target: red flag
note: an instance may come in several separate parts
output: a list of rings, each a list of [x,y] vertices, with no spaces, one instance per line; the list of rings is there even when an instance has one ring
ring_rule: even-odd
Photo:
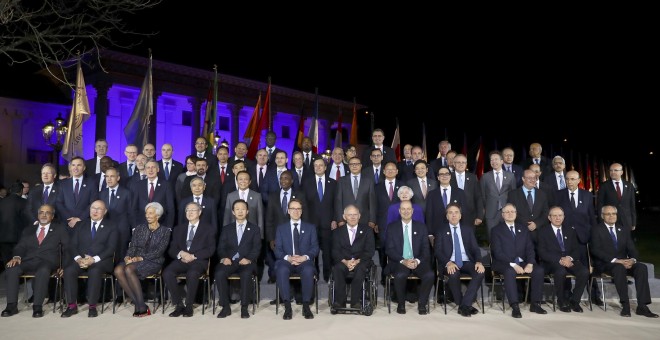
[[[256,133],[254,134],[249,147],[247,155],[247,158],[252,159],[256,156],[256,153],[259,147],[261,132],[269,127],[270,118],[269,113],[271,90],[271,85],[269,81],[269,83],[264,103],[264,107],[261,115]]]
[[[577,162],[578,162],[577,166],[577,170],[580,174],[582,177],[584,173],[582,166],[581,155],[581,153],[578,153]],[[578,186],[581,189],[585,189],[585,185],[586,181],[584,179],[582,182],[581,180]]]
[[[482,139],[480,136],[479,148],[476,155],[476,162],[475,173],[480,180],[483,175],[485,166],[485,158],[483,144]]]
[[[253,137],[256,135],[259,121],[259,114],[261,103],[261,93],[260,93],[252,115],[248,126],[244,134],[243,139],[246,145],[250,145]]]
[[[401,156],[400,135],[400,131],[398,121],[398,119],[397,119],[395,131],[391,148],[395,151],[395,153],[397,161],[401,161]]]
[[[354,97],[354,99],[353,114],[351,126],[351,130],[350,139],[349,143],[354,146],[357,146],[358,142],[358,134],[357,119],[357,115],[356,102]]]
[[[589,158],[587,154],[586,167],[586,172],[585,185],[584,183],[585,190],[592,191],[592,165],[589,161]]]

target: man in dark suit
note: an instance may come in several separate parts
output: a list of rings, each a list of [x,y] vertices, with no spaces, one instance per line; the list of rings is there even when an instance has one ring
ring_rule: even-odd
[[[599,188],[597,198],[597,210],[601,211],[602,207],[609,205],[616,207],[617,213],[617,219],[618,223],[634,231],[636,227],[636,222],[637,218],[635,202],[635,188],[631,183],[622,179],[623,171],[623,166],[618,163],[613,163],[609,169],[610,179],[602,183]]]
[[[622,224],[618,223],[617,208],[611,205],[604,205],[601,210],[601,217],[603,221],[592,228],[590,249],[593,261],[594,274],[606,273],[612,276],[622,307],[620,315],[626,317],[631,317],[627,281],[627,275],[633,275],[636,289],[637,305],[636,314],[652,318],[658,318],[658,314],[651,312],[648,306],[651,302],[651,298],[648,280],[648,271],[645,264],[639,263],[637,259],[639,255],[632,240],[630,228]]]
[[[25,226],[29,221],[26,220],[26,200],[21,197],[23,185],[20,181],[16,181],[11,185],[9,195],[0,201],[0,263],[6,263],[11,259],[12,255],[13,249],[19,241],[23,230]],[[2,266],[0,273],[5,269]]]
[[[194,147],[195,147],[195,154],[198,158],[202,158],[207,160],[208,167],[210,172],[212,173],[220,169],[216,169],[218,162],[217,156],[213,154],[212,150],[207,150],[207,140],[202,135],[196,139]]]
[[[226,171],[230,170],[235,161],[240,160],[246,163],[246,168],[251,169],[257,164],[254,160],[247,158],[248,146],[245,142],[238,142],[234,148],[234,153],[231,158],[227,157],[228,168],[227,166]],[[221,148],[219,146],[218,150]],[[226,151],[228,152],[228,147]]]
[[[277,148],[275,145],[277,139],[277,135],[272,131],[268,131],[266,135],[266,145],[265,150],[267,151],[268,155],[268,164],[274,164],[277,153],[280,152],[284,151],[284,150]]]
[[[530,233],[527,226],[516,221],[516,206],[508,202],[502,209],[502,215],[503,221],[491,230],[491,239],[490,248],[493,261],[491,265],[494,272],[502,274],[506,296],[512,309],[512,317],[517,318],[523,318],[520,309],[516,275],[531,275],[529,291],[531,302],[530,311],[539,314],[548,314],[541,306],[544,275],[544,268],[536,263],[536,255]]]
[[[417,160],[414,165],[415,171],[415,177],[407,181],[406,185],[410,187],[413,192],[412,203],[419,205],[423,209],[422,213],[426,213],[426,202],[429,192],[438,188],[437,172],[429,177],[429,167],[425,160]]]
[[[472,306],[476,298],[477,291],[482,284],[485,273],[485,269],[481,261],[481,250],[476,240],[475,229],[472,225],[460,222],[461,218],[460,205],[452,202],[448,204],[446,209],[447,223],[442,223],[436,231],[434,249],[439,269],[444,268],[443,272],[448,276],[448,287],[452,294],[455,303],[459,306],[458,313],[465,317],[478,314],[478,310]],[[463,273],[470,275],[471,279],[464,294],[461,291],[461,281],[459,276]],[[447,170],[449,168],[441,168],[440,171]]]
[[[361,161],[356,157],[349,159],[350,174],[341,178],[338,183],[338,192],[336,198],[335,207],[336,220],[339,226],[345,224],[341,215],[344,208],[350,204],[356,205],[361,213],[360,224],[367,224],[372,228],[376,228],[376,215],[377,211],[374,184],[370,178],[361,176]]]
[[[119,172],[119,175],[124,181],[121,183],[125,186],[127,186],[130,179],[134,176],[139,176],[139,172],[137,168],[136,160],[138,155],[138,147],[134,144],[128,144],[125,148],[124,153],[127,159],[126,161],[119,164],[117,168]]]
[[[363,151],[362,156],[361,163],[364,168],[368,167],[372,165],[371,158],[371,150],[376,149],[381,149],[383,156],[381,161],[385,163],[390,161],[397,162],[395,151],[390,147],[386,146],[383,144],[385,136],[383,130],[379,128],[375,128],[372,133],[372,140],[373,144],[368,148]],[[364,215],[364,210],[360,209],[363,213]]]
[[[55,180],[56,176],[56,169],[54,165],[50,163],[45,163],[41,169],[41,183],[36,184],[32,190],[32,194],[28,195],[27,203],[25,211],[26,215],[26,222],[38,221],[38,211],[42,204],[48,204],[55,207],[58,190],[58,184]],[[55,216],[54,221],[60,221]]]
[[[105,176],[105,172],[108,168],[113,167],[113,160],[109,156],[105,156],[101,158],[100,163],[101,171],[93,176],[94,182],[98,191],[99,192],[107,187]]]
[[[397,313],[406,314],[405,302],[407,278],[412,274],[420,278],[421,283],[418,292],[418,311],[421,316],[429,313],[427,307],[429,294],[433,285],[434,275],[431,263],[432,259],[428,237],[429,233],[425,224],[412,220],[413,209],[411,201],[402,201],[399,210],[402,219],[389,224],[386,248],[388,259],[387,273],[394,275],[394,287],[398,302]]]
[[[462,190],[455,186],[450,185],[451,173],[448,167],[441,167],[438,171],[437,177],[440,184],[437,189],[432,190],[427,194],[426,203],[427,208],[425,214],[425,221],[430,230],[428,231],[432,235],[437,235],[440,227],[448,222],[446,209],[451,204],[457,204],[462,207],[466,199],[465,194]],[[472,225],[470,221],[464,221],[464,225]]]
[[[195,165],[197,173],[197,177],[202,178],[205,183],[205,187],[204,194],[209,197],[213,198],[217,203],[221,198],[222,185],[218,176],[209,175],[209,166],[206,159],[196,159]],[[181,190],[179,201],[192,195],[190,182],[196,176],[188,176],[184,181]]]
[[[580,306],[580,301],[589,277],[588,263],[581,262],[579,257],[580,251],[577,236],[574,229],[564,225],[564,213],[562,208],[556,206],[550,209],[548,218],[550,221],[550,226],[540,229],[538,233],[539,240],[538,249],[538,253],[546,272],[552,275],[554,280],[554,286],[560,310],[563,312],[584,312]],[[575,275],[575,287],[571,294],[571,280],[565,277],[569,274]]]
[[[301,220],[303,204],[299,199],[291,199],[288,204],[290,220],[278,226],[276,231],[275,252],[276,263],[275,267],[277,282],[281,297],[284,302],[285,308],[283,319],[288,320],[292,319],[292,311],[290,298],[289,279],[291,272],[300,275],[303,305],[302,312],[305,319],[313,319],[314,315],[310,309],[310,305],[313,293],[314,279],[316,272],[314,265],[314,261],[319,252],[318,239],[315,226]]]
[[[94,183],[93,179],[82,177],[85,170],[84,160],[80,157],[74,157],[69,164],[69,173],[72,177],[59,182],[59,192],[57,195],[56,210],[61,222],[66,223],[69,227],[70,237],[73,232],[73,228],[79,221],[89,218],[89,205],[96,200],[98,196],[98,186]]]
[[[186,208],[189,203],[194,202],[198,204],[202,207],[202,213],[201,218],[202,222],[210,225],[215,228],[218,233],[220,229],[217,216],[218,207],[215,199],[208,195],[204,194],[206,184],[202,178],[196,176],[190,180],[190,186],[192,195],[182,199],[179,205],[178,216],[178,224],[186,223],[187,219]]]
[[[326,170],[326,177],[333,179],[338,182],[340,178],[348,174],[349,174],[348,166],[344,161],[344,150],[340,147],[335,147],[332,152],[331,157],[332,160]]]
[[[294,151],[292,157],[293,158],[292,163],[291,171],[293,179],[293,188],[297,190],[302,188],[306,186],[313,186],[314,171],[313,166],[305,166],[302,152],[298,151]]]
[[[7,286],[7,306],[0,316],[7,317],[18,313],[17,305],[20,277],[23,273],[31,273],[35,275],[33,281],[33,318],[43,317],[42,305],[47,293],[49,279],[54,270],[59,268],[61,260],[61,249],[67,249],[69,238],[64,225],[52,222],[54,217],[54,207],[45,203],[38,210],[38,227],[30,225],[24,229],[21,239],[13,251],[13,258],[6,264]]]
[[[229,303],[229,287],[227,279],[230,275],[238,272],[240,278],[241,318],[249,318],[248,305],[250,301],[250,295],[252,283],[251,276],[256,274],[256,263],[261,251],[262,245],[259,227],[246,219],[249,212],[247,202],[238,198],[232,205],[232,213],[236,221],[224,226],[218,243],[217,252],[220,262],[215,271],[215,281],[220,297],[221,310],[217,317],[224,318],[231,314],[231,309]]]
[[[254,190],[261,193],[262,191],[262,187],[265,187],[264,182],[264,178],[267,172],[268,168],[268,155],[266,149],[259,149],[256,154],[256,163],[254,167],[250,169],[246,169],[250,174],[252,179],[250,189]]]
[[[429,161],[429,166],[431,173],[436,174],[440,167],[448,167],[450,166],[448,157],[447,156],[451,148],[451,143],[447,140],[443,140],[439,142],[438,147],[439,151],[436,159],[432,159],[432,157],[428,157]]]
[[[107,155],[108,147],[108,142],[104,139],[97,139],[95,143],[95,149],[94,147],[96,157],[84,161],[85,167],[85,177],[94,178],[94,175],[99,173],[102,171],[100,162],[103,157]],[[112,166],[114,167],[118,166],[119,163],[113,162]]]
[[[159,177],[169,182],[174,189],[178,175],[186,171],[182,163],[177,161],[172,158],[173,150],[172,145],[168,143],[164,143],[161,148],[161,158],[158,162],[159,168]]]
[[[529,157],[521,161],[520,165],[523,169],[529,169],[530,164],[539,164],[541,172],[540,179],[542,182],[546,175],[551,173],[553,170],[551,165],[549,161],[546,157],[542,155],[542,147],[540,143],[531,143],[529,150]]]
[[[203,210],[201,205],[193,202],[187,204],[185,208],[186,222],[178,225],[173,231],[168,252],[173,261],[163,270],[162,277],[170,293],[172,304],[176,306],[175,310],[168,316],[175,317],[181,316],[188,317],[193,316],[193,306],[199,284],[199,279],[202,273],[206,272],[209,266],[209,261],[215,250],[217,227],[199,220]],[[183,290],[177,282],[177,276],[184,274],[186,278],[185,307],[182,301]]]
[[[159,181],[158,174],[159,171],[158,164],[155,160],[151,160],[146,163],[145,169],[147,178],[141,181],[136,185],[133,188],[136,203],[133,207],[139,211],[143,211],[147,204],[153,202],[159,202],[164,208],[164,214],[160,219],[161,223],[167,227],[175,226],[175,205],[174,192],[168,181]],[[146,218],[144,214],[136,214],[136,224],[146,223]]]
[[[403,156],[401,161],[397,162],[398,178],[405,182],[415,176],[414,171],[414,164],[415,160],[412,155],[413,146],[409,144],[406,144],[403,149]],[[419,150],[421,154],[421,147],[416,146]]]
[[[544,183],[547,183],[553,195],[553,199],[556,191],[566,188],[566,172],[565,170],[566,166],[565,161],[562,156],[556,155],[552,160],[552,166],[553,170],[545,176]]]
[[[516,222],[526,225],[535,244],[538,244],[538,230],[547,226],[549,222],[547,218],[549,209],[548,197],[544,191],[536,189],[534,185],[536,177],[531,170],[525,170],[523,177],[523,186],[514,190],[509,193],[507,201],[515,205],[517,212]]]
[[[502,220],[501,211],[502,207],[507,203],[507,199],[511,191],[516,190],[515,178],[512,174],[504,171],[502,167],[503,161],[501,153],[496,150],[490,152],[489,157],[490,163],[492,170],[483,174],[479,181],[484,207],[484,213],[489,233],[495,225],[499,224]]]
[[[516,187],[521,187],[522,183],[523,168],[518,164],[514,164],[514,158],[515,154],[513,149],[511,147],[507,147],[502,150],[503,164],[503,170],[509,172],[513,173],[516,180]]]
[[[461,206],[462,218],[463,222],[477,226],[482,224],[484,217],[484,212],[483,203],[479,181],[476,175],[467,171],[467,157],[462,154],[457,154],[454,159],[455,172],[452,174],[450,184],[459,188],[462,189],[465,195],[465,200]]]
[[[287,153],[281,150],[275,152],[274,161],[270,162],[264,177],[264,183],[260,187],[260,192],[264,201],[264,204],[267,208],[270,193],[279,191],[280,187],[279,179],[282,173],[287,170],[288,158]],[[276,204],[280,202],[275,202]]]
[[[116,259],[123,259],[128,248],[128,244],[131,239],[131,234],[133,229],[136,225],[135,220],[135,214],[133,193],[127,188],[119,184],[120,178],[117,169],[113,168],[108,168],[105,173],[107,187],[99,193],[99,199],[103,201],[108,211],[106,215],[107,219],[114,222],[117,227],[118,239],[119,240],[116,253]]]
[[[361,309],[362,285],[364,280],[372,264],[372,260],[375,250],[375,243],[373,230],[366,225],[358,223],[360,218],[360,213],[356,206],[350,205],[344,209],[343,217],[347,221],[346,225],[332,230],[332,256],[333,262],[332,273],[334,280],[334,300],[332,306],[335,309],[343,309],[346,305],[346,280],[352,272],[350,308],[354,309]]]
[[[303,163],[305,168],[311,171],[313,167],[314,160],[318,159],[322,159],[321,155],[313,152],[313,143],[310,137],[304,136],[301,142],[301,151],[303,158]]]
[[[398,168],[394,162],[387,162],[384,166],[384,179],[379,184],[375,186],[375,192],[377,203],[377,225],[379,226],[377,236],[377,248],[379,255],[379,263],[381,267],[381,285],[385,283],[385,270],[387,262],[386,248],[386,240],[388,212],[391,205],[400,202],[398,194],[400,187],[404,185],[404,181],[398,179]]]
[[[216,157],[218,160],[217,166],[213,168],[219,171],[213,173],[207,172],[207,174],[213,178],[218,184],[221,187],[226,183],[230,182],[233,178],[233,174],[231,170],[234,163],[239,160],[245,162],[247,167],[247,162],[240,159],[234,159],[234,162],[229,162],[229,150],[227,146],[219,145],[216,150]]]
[[[90,219],[85,219],[77,223],[72,236],[68,253],[70,257],[64,261],[64,272],[63,281],[68,305],[66,310],[60,316],[66,318],[78,313],[77,301],[78,293],[78,276],[83,273],[87,273],[87,301],[89,305],[88,317],[98,317],[96,306],[101,292],[102,274],[112,272],[114,266],[113,257],[115,253],[118,241],[118,235],[115,224],[108,220],[103,219],[107,211],[104,201],[98,200],[92,203],[90,207]]]
[[[363,167],[361,172],[363,177],[369,177],[374,183],[376,186],[383,178],[383,167],[382,156],[382,151],[379,149],[372,149],[370,158],[371,162],[370,166]]]

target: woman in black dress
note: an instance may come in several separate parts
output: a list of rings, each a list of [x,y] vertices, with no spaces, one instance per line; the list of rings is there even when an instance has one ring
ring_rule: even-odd
[[[158,273],[161,269],[164,262],[164,255],[170,240],[171,228],[160,225],[158,221],[164,211],[162,205],[156,202],[146,204],[145,211],[147,223],[139,225],[133,230],[132,237],[124,262],[116,266],[114,274],[124,291],[132,300],[135,306],[134,317],[142,317],[152,314],[144,300],[141,283],[140,281],[148,276]]]

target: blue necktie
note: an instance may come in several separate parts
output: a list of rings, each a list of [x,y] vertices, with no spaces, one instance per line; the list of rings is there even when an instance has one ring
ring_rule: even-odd
[[[319,199],[319,201],[322,201],[323,197],[323,187],[322,183],[321,178],[318,179],[317,188]]]
[[[442,194],[443,203],[445,208],[447,207],[448,201],[447,192],[446,194],[447,189],[445,189],[447,188],[443,189],[443,196]]]
[[[515,241],[516,235],[514,229],[514,227],[512,226],[510,226],[510,230],[513,236],[513,237]]]
[[[457,232],[457,227],[453,227],[454,231],[453,230],[453,235],[454,241],[453,239],[454,247],[454,255],[455,259],[454,261],[456,265],[460,268],[462,267],[463,263],[461,252],[461,247],[459,238]]]
[[[95,237],[97,229],[96,226],[97,222],[93,222],[92,224],[91,233],[92,241]]]
[[[165,171],[165,177],[168,181],[169,179],[170,174],[169,167],[169,162],[165,162],[164,173]]]
[[[560,179],[559,188],[562,189],[566,188],[566,185],[564,180],[563,175],[559,175],[559,181]]]
[[[300,253],[300,248],[299,250],[300,244],[300,234],[298,230],[298,223],[293,223],[294,227],[293,234],[293,238],[294,254],[292,255],[299,255]]]
[[[134,164],[129,164],[129,169],[128,171],[129,177],[133,176],[134,172],[133,167]]]
[[[45,187],[42,198],[42,204],[46,204],[48,199],[49,194],[49,190],[50,186],[45,186]]]
[[[287,195],[288,194],[286,191],[284,192],[283,193],[283,197],[281,203],[281,207],[285,216],[287,213],[288,208],[288,204]]]
[[[616,236],[614,232],[614,227],[609,227],[610,231],[610,235],[612,239],[615,249],[618,250],[617,240]]]
[[[565,248],[562,236],[560,230],[561,229],[557,229],[556,237],[562,251],[565,251]]]
[[[379,172],[377,169],[375,172],[375,184],[377,184],[379,180]]]

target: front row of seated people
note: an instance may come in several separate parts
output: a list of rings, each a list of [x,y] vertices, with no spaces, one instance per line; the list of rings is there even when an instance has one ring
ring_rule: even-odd
[[[175,309],[169,316],[191,317],[200,275],[208,269],[212,255],[217,252],[219,262],[215,268],[214,278],[220,295],[220,319],[230,315],[228,276],[236,273],[240,278],[241,318],[249,318],[247,307],[250,300],[251,284],[261,247],[261,233],[258,226],[248,220],[249,207],[245,200],[236,199],[231,206],[235,221],[224,226],[217,245],[215,228],[200,219],[202,207],[193,201],[185,206],[186,223],[173,228],[159,224],[159,218],[164,215],[163,207],[155,201],[145,206],[146,222],[135,228],[125,257],[115,267],[114,258],[119,236],[116,224],[104,218],[107,211],[104,201],[94,201],[90,207],[90,218],[78,222],[70,236],[65,225],[53,222],[54,208],[46,203],[39,208],[37,224],[26,228],[7,265],[7,305],[0,315],[7,318],[18,313],[17,302],[21,274],[33,273],[33,317],[41,318],[50,275],[62,275],[67,306],[61,317],[67,318],[78,313],[78,278],[87,278],[88,317],[96,317],[104,275],[112,273],[135,306],[134,317],[143,317],[152,313],[145,303],[140,280],[161,271]],[[393,279],[394,291],[398,297],[404,297],[408,278],[412,275],[419,278],[418,313],[422,315],[428,314],[428,300],[435,278],[432,262],[437,259],[438,270],[448,277],[448,287],[462,316],[469,317],[479,312],[473,305],[485,273],[473,226],[461,221],[460,205],[449,203],[446,208],[447,221],[429,243],[428,226],[413,219],[413,204],[403,200],[399,207],[400,219],[389,224],[385,249],[389,261],[385,270]],[[589,279],[588,263],[581,263],[575,230],[562,226],[564,213],[561,207],[551,207],[548,218],[551,226],[538,230],[538,255],[530,231],[515,221],[517,212],[514,205],[506,204],[501,211],[503,221],[493,228],[491,234],[492,271],[503,276],[505,294],[515,318],[522,318],[516,275],[529,275],[530,313],[547,314],[541,306],[544,275],[552,275],[560,311],[581,313],[580,300]],[[604,206],[600,212],[604,221],[592,227],[590,249],[595,274],[605,273],[612,276],[622,307],[621,316],[631,316],[626,275],[634,276],[637,300],[636,314],[652,318],[659,317],[648,308],[651,300],[646,266],[637,262],[638,255],[628,229],[617,223],[616,207]],[[310,309],[317,272],[314,263],[320,249],[315,225],[301,221],[303,203],[295,198],[288,202],[289,221],[278,225],[275,238],[275,272],[284,310],[283,319],[290,320],[293,316],[288,278],[293,274],[299,275],[302,289],[302,314],[305,319],[315,318]],[[344,308],[347,302],[346,277],[352,273],[350,307],[359,309],[363,281],[369,270],[375,250],[374,232],[365,224],[359,224],[360,212],[356,206],[349,205],[343,210],[344,225],[333,230],[332,251],[332,274],[336,283],[333,308]],[[461,292],[460,274],[469,275],[471,279],[465,292]],[[406,314],[405,298],[398,298],[397,314]],[[177,276],[185,276],[187,288],[185,295],[178,283]],[[167,249],[172,261],[163,269]],[[575,287],[565,278],[568,274],[575,276]]]

